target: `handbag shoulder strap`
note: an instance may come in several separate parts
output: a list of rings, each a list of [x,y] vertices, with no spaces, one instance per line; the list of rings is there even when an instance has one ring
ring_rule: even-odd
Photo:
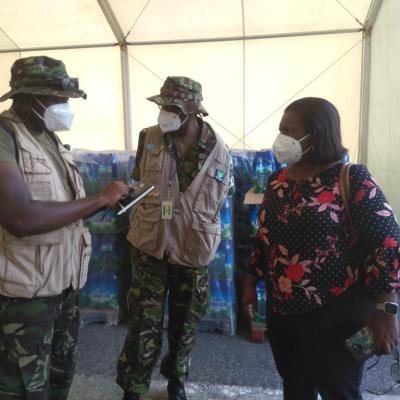
[[[351,163],[347,163],[342,166],[339,177],[339,189],[342,196],[343,201],[344,211],[348,221],[349,230],[351,235],[355,235],[355,228],[353,224],[349,207],[350,199],[350,181],[349,176],[350,168],[352,164]],[[359,268],[360,279],[365,280],[366,273],[365,262],[364,264],[364,268]],[[364,260],[362,249],[359,246],[359,256],[361,260]]]
[[[350,227],[352,227],[353,226],[350,212],[349,208],[350,196],[350,184],[349,175],[351,164],[352,163],[347,163],[343,164],[340,171],[339,180],[339,187],[340,193],[342,197],[344,209],[345,214],[349,222]]]

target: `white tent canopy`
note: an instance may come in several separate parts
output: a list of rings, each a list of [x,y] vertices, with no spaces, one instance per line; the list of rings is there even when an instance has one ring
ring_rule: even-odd
[[[399,103],[399,79],[395,75],[395,66],[389,72],[386,67],[400,57],[389,52],[399,46],[399,22],[400,8],[398,0],[98,0],[0,0],[0,93],[8,89],[9,69],[15,59],[35,54],[42,54],[61,59],[66,63],[69,74],[80,78],[80,85],[88,94],[88,100],[71,100],[76,116],[72,131],[61,138],[73,146],[95,150],[135,148],[140,129],[156,122],[157,108],[145,98],[159,92],[163,80],[169,75],[187,75],[202,83],[205,108],[210,112],[209,120],[230,146],[236,148],[257,149],[270,147],[278,131],[278,124],[284,107],[296,98],[314,96],[327,98],[337,106],[341,114],[344,143],[349,148],[352,160],[366,161],[399,211],[400,199],[393,182],[400,183],[399,168],[394,166],[394,140],[399,144],[399,128],[395,122],[395,105]],[[375,35],[381,49],[374,48]],[[9,101],[0,108],[9,107]]]

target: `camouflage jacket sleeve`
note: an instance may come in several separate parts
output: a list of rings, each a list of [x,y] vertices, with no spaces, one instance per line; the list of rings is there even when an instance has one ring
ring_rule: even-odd
[[[147,133],[147,129],[143,129],[139,134],[138,144],[136,154],[135,165],[132,171],[131,175],[134,180],[139,181],[141,178],[141,174],[139,166],[140,162],[140,158],[142,154],[144,146],[146,133]]]

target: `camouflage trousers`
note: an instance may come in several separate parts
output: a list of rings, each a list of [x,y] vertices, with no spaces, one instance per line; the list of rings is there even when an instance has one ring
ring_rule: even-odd
[[[79,311],[78,300],[79,292],[68,289],[58,296],[27,299],[0,296],[0,400],[66,400],[73,377],[75,366],[79,325]]]
[[[168,379],[177,379],[182,382],[187,378],[190,361],[190,354],[195,342],[196,327],[198,322],[206,312],[208,307],[208,266],[193,268],[169,264],[166,260],[158,260],[134,249],[132,259],[134,271],[132,285],[127,295],[129,322],[128,334],[122,351],[119,358],[117,370],[117,383],[127,392],[133,394],[144,394],[149,388],[152,371],[161,353],[162,347],[162,336],[165,304],[168,297],[168,350],[161,363],[160,373]]]

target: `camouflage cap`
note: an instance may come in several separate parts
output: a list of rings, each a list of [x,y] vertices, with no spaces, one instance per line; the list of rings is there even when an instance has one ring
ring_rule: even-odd
[[[177,106],[182,109],[185,114],[192,112],[194,107],[196,109],[205,116],[209,115],[201,103],[202,99],[203,101],[201,84],[194,80],[187,77],[179,76],[166,77],[167,78],[160,90],[160,94],[146,98],[149,100],[161,106],[166,106],[168,105]]]
[[[32,57],[22,58],[15,61],[11,68],[11,77],[10,84],[11,90],[0,97],[0,101],[4,101],[19,93],[24,93],[40,95],[51,95],[63,97],[82,97],[86,99],[86,93],[79,89],[79,83],[77,78],[72,78],[68,76],[65,66],[63,62],[46,56],[34,56]]]

